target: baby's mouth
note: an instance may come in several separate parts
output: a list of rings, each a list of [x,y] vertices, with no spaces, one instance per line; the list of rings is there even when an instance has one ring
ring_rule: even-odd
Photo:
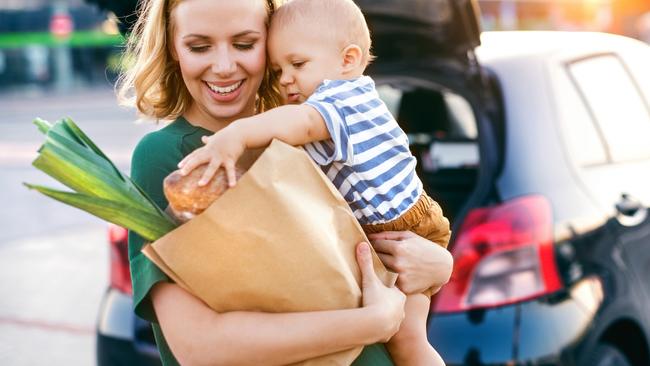
[[[290,103],[294,103],[299,102],[300,94],[298,93],[288,93],[287,96],[287,102]]]

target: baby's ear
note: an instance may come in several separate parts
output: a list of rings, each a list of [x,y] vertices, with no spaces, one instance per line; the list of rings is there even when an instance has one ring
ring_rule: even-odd
[[[360,66],[362,62],[363,56],[363,51],[358,45],[354,44],[349,44],[342,52],[342,62],[343,72],[345,73],[356,70]]]

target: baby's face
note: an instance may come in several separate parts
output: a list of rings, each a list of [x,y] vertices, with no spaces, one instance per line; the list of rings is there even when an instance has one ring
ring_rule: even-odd
[[[297,104],[304,102],[325,79],[339,79],[343,76],[342,71],[343,61],[342,50],[332,37],[328,37],[325,31],[315,32],[312,27],[300,27],[296,25],[281,25],[272,27],[269,37],[268,50],[272,69],[279,75],[281,90],[286,103]]]

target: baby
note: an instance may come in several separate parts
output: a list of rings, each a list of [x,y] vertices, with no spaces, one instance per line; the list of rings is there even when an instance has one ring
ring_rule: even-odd
[[[271,20],[268,43],[271,66],[278,77],[282,94],[288,104],[251,117],[237,120],[203,141],[205,145],[187,156],[179,164],[182,175],[207,162],[208,166],[198,185],[206,185],[220,167],[225,169],[230,187],[235,185],[235,164],[245,149],[268,146],[274,137],[294,146],[302,145],[314,162],[319,165],[347,201],[366,233],[409,230],[443,246],[447,245],[450,235],[449,222],[443,215],[439,205],[428,196],[415,172],[416,158],[410,154],[407,137],[378,95],[373,80],[362,73],[371,60],[369,31],[362,13],[352,0],[294,0],[280,7]],[[441,358],[428,342],[426,336],[426,318],[429,310],[431,291],[408,295],[405,310],[406,316],[399,331],[386,345],[397,365],[444,365]]]

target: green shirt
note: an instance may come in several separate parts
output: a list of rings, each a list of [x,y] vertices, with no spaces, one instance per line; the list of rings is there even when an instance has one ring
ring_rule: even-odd
[[[212,133],[208,130],[191,125],[183,118],[179,118],[168,126],[147,135],[138,143],[132,157],[131,177],[153,200],[160,208],[166,208],[168,204],[163,192],[162,183],[164,179],[168,174],[177,169],[177,163],[185,156],[198,147],[202,146],[201,137]],[[171,280],[140,252],[145,240],[130,230],[129,235],[129,254],[130,266],[133,288],[133,297],[135,313],[142,318],[151,322],[153,330],[163,365],[179,365],[168,347],[156,318],[148,293],[155,284],[162,281],[170,282]],[[371,366],[393,365],[384,345],[376,344],[365,347],[361,355],[353,362],[354,366]]]

